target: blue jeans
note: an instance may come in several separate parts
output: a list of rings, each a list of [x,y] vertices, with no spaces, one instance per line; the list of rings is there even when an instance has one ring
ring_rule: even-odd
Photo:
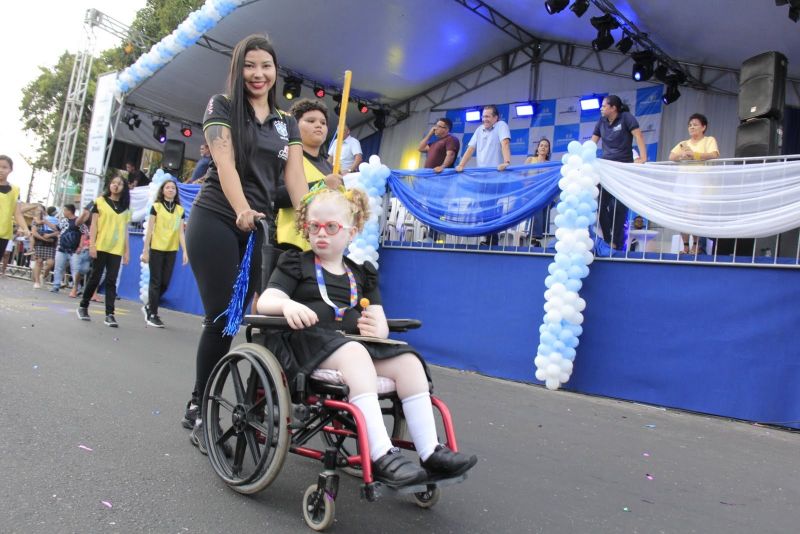
[[[67,262],[69,261],[71,274],[74,280],[75,275],[79,272],[80,266],[80,255],[73,253],[68,253],[58,250],[56,250],[55,263],[53,281],[53,288],[58,289],[60,288]]]

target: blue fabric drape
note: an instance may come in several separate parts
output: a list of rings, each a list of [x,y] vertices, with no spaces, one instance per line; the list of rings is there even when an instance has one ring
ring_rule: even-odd
[[[452,169],[444,170],[439,175],[430,170],[401,171],[393,170],[388,180],[389,185],[393,193],[415,218],[438,231],[459,236],[479,236],[504,230],[532,216],[535,212],[544,208],[558,193],[558,182],[560,178],[561,162],[548,162],[540,164],[511,167],[504,171],[487,168],[471,168],[459,173]]]

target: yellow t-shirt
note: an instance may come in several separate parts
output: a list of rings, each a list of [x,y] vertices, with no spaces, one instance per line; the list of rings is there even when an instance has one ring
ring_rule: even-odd
[[[97,250],[120,256],[124,255],[125,247],[125,241],[127,233],[127,225],[131,218],[131,213],[129,209],[119,213],[116,212],[104,197],[98,197],[95,202],[96,208],[99,215],[97,224],[96,245]]]
[[[295,224],[295,210],[292,208],[283,208],[278,210],[276,226],[276,239],[279,244],[290,244],[296,246],[302,250],[307,251],[311,249],[309,242],[297,231]],[[325,175],[308,158],[304,156],[303,161],[305,176],[310,188],[318,182],[325,179]]]
[[[181,226],[183,223],[184,208],[176,203],[171,213],[164,204],[160,202],[155,202],[152,207],[156,213],[155,218],[155,225],[153,229],[150,246],[151,250],[166,251],[177,251],[179,247],[179,239]]]
[[[13,222],[19,197],[19,187],[9,184],[11,188],[7,193],[0,193],[0,239],[5,239],[9,240],[13,238]]]
[[[682,151],[681,144],[686,144],[694,152],[700,154],[704,153],[719,152],[717,142],[713,136],[705,136],[695,143],[691,138],[680,143],[679,143],[671,150],[671,154],[680,154]]]

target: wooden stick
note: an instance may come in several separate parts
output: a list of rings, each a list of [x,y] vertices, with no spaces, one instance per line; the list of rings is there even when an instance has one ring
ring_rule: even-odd
[[[351,70],[345,70],[344,83],[341,97],[339,119],[337,129],[337,142],[334,157],[333,170],[333,174],[340,174],[341,159],[341,155],[343,144],[343,139],[348,105],[352,74]]]

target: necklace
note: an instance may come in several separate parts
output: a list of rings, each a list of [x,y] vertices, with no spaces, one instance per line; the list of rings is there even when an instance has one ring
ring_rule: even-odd
[[[119,206],[115,200],[114,200],[110,197],[108,197],[108,200],[111,202],[113,210],[116,212],[120,211],[119,210]]]
[[[170,213],[173,213],[175,208],[175,202],[173,201],[167,201],[165,199],[162,203],[167,211]]]
[[[350,305],[341,308],[331,301],[328,295],[324,279],[320,257],[315,256],[315,271],[320,294],[324,302],[334,309],[335,316],[335,320],[341,322],[347,309],[355,307],[357,303],[358,293],[357,285],[355,279],[351,270],[346,263],[344,265],[349,282],[350,290]]]

